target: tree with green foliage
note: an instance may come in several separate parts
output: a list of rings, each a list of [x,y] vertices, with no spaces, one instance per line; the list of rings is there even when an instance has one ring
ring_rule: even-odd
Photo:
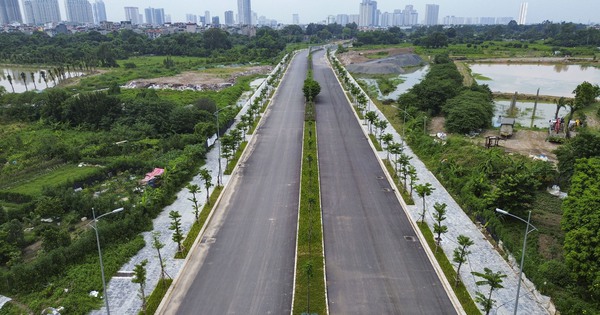
[[[407,173],[410,180],[409,187],[410,185],[410,195],[412,195],[414,186],[414,183],[417,182],[418,178],[418,174],[416,169],[413,165],[409,165],[407,169],[408,169]]]
[[[377,129],[377,133],[378,133],[377,137],[379,141],[379,145],[382,146],[382,139],[383,133],[385,129],[388,125],[388,121],[384,119],[379,119],[375,122],[375,126]]]
[[[376,112],[374,111],[369,111],[365,113],[365,118],[369,124],[368,127],[369,133],[372,134],[372,127],[378,119],[378,116]]]
[[[600,239],[598,234],[600,230],[600,218],[597,213],[600,208],[600,165],[600,158],[595,157],[584,159],[578,159],[575,165],[575,171],[571,180],[571,186],[568,196],[563,202],[563,215],[560,227],[565,231],[564,250],[565,260],[578,282],[587,288],[592,298],[597,300],[600,296]]]
[[[540,183],[531,173],[523,170],[513,171],[507,170],[494,184],[495,187],[486,196],[490,203],[501,209],[505,209],[506,211],[523,213],[532,207],[536,197],[535,193],[539,189]]]
[[[54,226],[48,225],[41,229],[39,233],[41,234],[42,243],[42,247],[47,253],[54,249],[62,247],[68,247],[71,243],[71,238],[68,231],[65,229]]]
[[[28,91],[27,81],[26,74],[23,72],[21,72],[20,76],[22,80],[25,87],[26,91]]]
[[[169,229],[174,231],[172,236],[172,240],[178,245],[178,252],[183,252],[184,248],[183,250],[182,242],[184,238],[181,229],[181,216],[179,212],[174,210],[169,212],[169,218],[171,219],[171,223]]]
[[[433,191],[435,189],[430,183],[426,183],[424,184],[419,184],[415,186],[415,190],[417,193],[422,199],[423,209],[422,207],[422,212],[420,215],[420,221],[423,222],[425,221],[426,209],[425,197],[431,195]]]
[[[441,235],[448,232],[448,228],[446,225],[443,225],[443,221],[445,221],[446,217],[446,209],[447,205],[444,203],[440,203],[442,204],[436,202],[434,205],[434,209],[433,216],[435,222],[433,232],[437,234],[436,239],[436,251],[440,244],[441,240]]]
[[[380,142],[381,140],[385,146],[387,154],[387,158],[385,159],[389,160],[390,151],[389,149],[391,144],[392,144],[394,139],[392,134],[388,133],[384,133],[380,138]]]
[[[400,165],[400,174],[398,174],[399,178],[403,180],[404,189],[408,188],[407,187],[408,171],[408,169],[410,165],[410,160],[413,158],[408,155],[409,154],[404,153],[400,153],[396,163]]]
[[[446,118],[445,125],[448,132],[463,134],[479,129],[484,129],[490,126],[494,113],[494,105],[493,101],[487,99],[485,94],[468,90],[447,101],[442,110],[446,113]]]
[[[315,80],[311,78],[308,78],[304,80],[303,91],[305,98],[306,102],[314,102],[314,100],[321,90],[320,84]]]
[[[145,313],[146,311],[146,300],[145,291],[147,276],[146,266],[149,260],[145,259],[134,266],[132,282],[140,285],[139,291],[139,295],[142,301],[142,312]]]
[[[481,305],[485,315],[489,314],[495,303],[495,300],[492,299],[492,295],[493,291],[497,289],[504,288],[502,285],[503,279],[508,276],[499,272],[493,272],[490,268],[484,268],[484,273],[476,272],[470,272],[474,275],[483,279],[484,280],[476,281],[476,285],[487,285],[491,288],[487,296],[481,293],[482,292],[477,292],[476,296],[475,301]]]
[[[209,189],[213,186],[212,181],[212,177],[209,170],[204,168],[202,169],[201,169],[199,174],[204,184],[205,190],[206,188],[207,198],[206,203],[210,205],[210,196]]]
[[[567,138],[571,137],[570,136],[569,128],[568,127],[571,120],[573,119],[575,112],[587,107],[596,102],[596,100],[600,95],[600,88],[597,84],[593,85],[585,80],[584,82],[577,86],[573,92],[575,95],[573,102],[569,103],[570,112],[566,119],[565,124]]]
[[[457,240],[459,247],[455,248],[453,255],[453,262],[458,264],[456,273],[455,286],[458,286],[459,281],[461,281],[460,276],[460,270],[463,264],[467,261],[467,256],[472,252],[467,249],[475,243],[468,237],[464,235],[458,235]]]
[[[160,238],[161,234],[159,231],[153,231],[152,234],[152,247],[157,250],[157,253],[161,270],[161,274],[160,279],[163,281],[163,285],[165,285],[165,280],[168,275],[166,272],[160,249],[164,248],[165,244],[161,242]]]
[[[574,170],[575,163],[579,159],[600,156],[600,134],[585,129],[576,136],[568,140],[564,144],[557,148],[555,152],[558,159],[558,168],[560,176],[561,186],[569,186]]]
[[[30,72],[30,76],[32,83],[33,81],[34,86],[34,90],[37,90],[37,86],[35,80],[35,74],[34,72]]]
[[[193,203],[193,207],[196,223],[199,219],[200,205],[196,197],[196,194],[200,192],[200,189],[198,185],[193,184],[189,183],[186,187],[191,195],[192,193],[192,198],[187,199]]]

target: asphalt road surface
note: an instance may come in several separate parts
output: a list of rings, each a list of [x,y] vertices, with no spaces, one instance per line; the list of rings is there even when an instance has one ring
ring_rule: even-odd
[[[165,314],[287,314],[291,313],[298,209],[304,103],[301,91],[307,68],[307,55],[305,51],[293,59],[285,76],[260,128],[248,159],[242,162],[238,172],[231,179],[230,186],[225,192],[220,206],[206,231],[199,250],[192,252],[193,257],[190,264],[198,267],[188,269],[166,307]]]
[[[328,297],[330,314],[457,314],[393,191],[384,174],[331,69],[326,64],[322,50],[314,55],[314,76],[321,86],[321,92],[316,101],[318,148],[321,182]]]

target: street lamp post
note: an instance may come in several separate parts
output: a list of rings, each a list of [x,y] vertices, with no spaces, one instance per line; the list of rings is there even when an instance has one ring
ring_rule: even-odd
[[[495,211],[499,213],[513,217],[525,223],[526,223],[526,228],[523,243],[522,253],[521,257],[519,277],[515,304],[514,311],[514,315],[517,315],[518,306],[522,277],[526,246],[527,238],[528,233],[538,229],[536,227],[530,224],[531,211],[528,212],[528,216],[527,221],[502,209],[496,208]],[[531,230],[529,229],[530,225],[532,228]]]
[[[222,108],[215,111],[214,115],[216,115],[217,136],[218,146],[218,167],[217,182],[217,186],[221,186],[222,184],[222,176],[221,155],[221,145],[220,138],[219,117],[219,112],[227,108],[233,107],[235,105],[229,105],[227,106]]]
[[[125,209],[121,207],[116,209],[112,211],[96,217],[94,208],[92,208],[93,216],[93,225],[90,226],[95,230],[96,237],[99,256],[100,266],[102,278],[103,287],[103,291],[107,315],[110,315],[109,303],[106,288],[106,284],[103,263],[101,249],[98,231],[97,224],[99,219],[104,216],[120,212]]]

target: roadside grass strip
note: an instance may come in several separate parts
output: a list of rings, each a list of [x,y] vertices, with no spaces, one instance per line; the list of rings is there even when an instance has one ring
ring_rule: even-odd
[[[223,186],[219,186],[214,188],[211,194],[210,200],[210,204],[205,204],[202,209],[200,213],[197,221],[193,224],[185,238],[182,243],[183,247],[183,251],[175,254],[175,259],[182,259],[186,258],[198,235],[205,223],[212,209],[220,195],[223,189]]]
[[[409,191],[406,190],[401,182],[401,179],[398,174],[397,175],[393,166],[388,159],[383,159],[383,161],[385,165],[388,172],[392,177],[394,184],[401,195],[403,199],[407,205],[415,205],[414,201]]]
[[[225,169],[223,174],[226,175],[230,175],[237,164],[246,147],[248,143],[247,141],[243,141],[238,148],[235,153],[232,159],[227,165]]]
[[[297,254],[295,288],[293,306],[293,314],[327,314],[324,272],[324,262],[321,208],[320,203],[320,191],[317,149],[316,128],[314,121],[307,121],[304,126],[300,202],[297,242]]]
[[[372,143],[377,151],[383,151],[383,150],[377,139],[377,137],[373,134],[369,134],[369,137]]]
[[[425,238],[437,261],[449,282],[453,284],[456,277],[456,272],[453,266],[441,249],[436,251],[436,243],[433,234],[427,224],[422,222],[417,222],[418,227]],[[480,315],[481,311],[477,307],[463,283],[459,280],[458,286],[451,285],[452,288],[467,315]],[[460,273],[465,274],[469,273],[466,270]]]
[[[170,286],[173,281],[173,279],[166,278],[168,279],[160,279],[157,285],[147,300],[147,304],[146,311],[140,311],[137,315],[151,315],[155,313],[163,298]]]

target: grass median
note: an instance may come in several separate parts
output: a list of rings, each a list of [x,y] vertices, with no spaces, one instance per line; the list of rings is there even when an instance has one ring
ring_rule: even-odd
[[[327,308],[325,294],[323,249],[322,244],[322,235],[319,176],[317,153],[316,127],[314,121],[307,121],[304,128],[302,173],[301,178],[300,208],[298,230],[298,239],[296,273],[294,300],[294,314],[304,313],[313,314],[326,314]]]

